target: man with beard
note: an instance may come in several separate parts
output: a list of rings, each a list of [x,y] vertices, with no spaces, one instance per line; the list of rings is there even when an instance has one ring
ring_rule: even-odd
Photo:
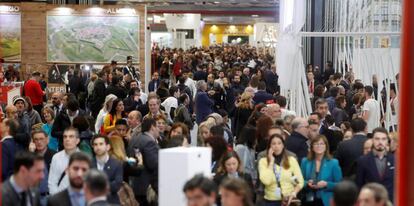
[[[50,197],[47,204],[49,206],[81,206],[86,205],[85,196],[83,190],[83,179],[84,175],[88,172],[91,166],[91,162],[90,158],[87,154],[80,152],[75,152],[70,156],[69,163],[68,167],[66,168],[66,172],[69,177],[69,183],[70,183],[69,187],[62,191]]]
[[[373,148],[371,152],[361,157],[360,158],[357,163],[357,169],[356,182],[360,189],[362,187],[368,183],[375,182],[383,185],[387,189],[390,201],[393,201],[394,183],[394,173],[395,169],[394,158],[394,154],[387,152],[387,147],[389,143],[389,139],[388,132],[383,127],[379,127],[373,130],[373,135],[372,140],[373,144]]]

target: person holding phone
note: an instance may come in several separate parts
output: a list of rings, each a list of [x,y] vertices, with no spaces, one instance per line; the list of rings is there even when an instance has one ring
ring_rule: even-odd
[[[330,200],[333,194],[333,189],[342,179],[342,172],[338,160],[331,157],[329,151],[329,147],[328,142],[325,136],[320,135],[310,141],[310,150],[307,157],[303,158],[301,165],[301,169],[306,183],[304,188],[305,194],[302,201],[305,206],[329,206]]]
[[[293,157],[288,155],[285,146],[284,138],[278,134],[273,134],[269,139],[267,146],[267,157],[264,157],[259,160],[259,178],[261,182],[265,187],[264,192],[265,206],[280,206],[285,199],[289,199],[289,201],[297,197],[296,196],[301,190],[304,184],[304,180],[297,160]]]

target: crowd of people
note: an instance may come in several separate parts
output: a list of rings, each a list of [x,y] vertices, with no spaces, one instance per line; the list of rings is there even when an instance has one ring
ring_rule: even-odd
[[[161,148],[197,146],[210,147],[212,151],[211,170],[213,177],[209,178],[198,175],[187,182],[183,189],[190,206],[204,205],[242,206],[259,205],[356,205],[390,205],[394,200],[394,154],[398,147],[397,121],[389,128],[384,128],[384,122],[378,98],[387,98],[386,91],[377,92],[377,83],[357,80],[351,70],[344,74],[336,73],[330,61],[321,70],[318,65],[307,65],[306,71],[313,112],[306,117],[299,116],[289,108],[289,100],[280,94],[277,70],[272,56],[248,45],[226,45],[206,48],[176,49],[153,49],[151,63],[152,80],[144,85],[140,82],[138,73],[131,63],[123,67],[114,62],[100,70],[92,70],[87,79],[82,71],[74,70],[68,76],[67,92],[48,93],[41,83],[40,72],[33,72],[31,78],[24,82],[22,95],[14,98],[11,105],[6,105],[1,127],[3,201],[4,205],[46,205],[50,206],[101,205],[95,202],[105,202],[112,205],[157,205],[158,183],[158,153]],[[392,115],[398,115],[397,84],[391,84],[390,98],[383,101],[391,103]]]

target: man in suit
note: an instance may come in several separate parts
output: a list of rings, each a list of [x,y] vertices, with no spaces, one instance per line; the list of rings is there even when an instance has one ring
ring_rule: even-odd
[[[309,124],[307,120],[308,119],[297,117],[291,123],[293,131],[291,135],[286,140],[286,149],[296,154],[298,158],[299,162],[300,161],[305,157],[307,156],[309,148],[307,141],[308,141],[309,128]]]
[[[40,206],[39,194],[36,190],[30,189],[36,186],[44,177],[44,173],[45,165],[43,157],[30,152],[25,151],[21,151],[16,154],[14,161],[14,165],[13,174],[2,186],[2,205],[7,206],[18,205],[23,206]]]
[[[146,198],[147,189],[149,185],[158,193],[158,155],[159,147],[156,140],[159,136],[159,130],[154,119],[148,118],[143,120],[141,127],[142,133],[138,136],[133,136],[129,144],[127,153],[129,157],[135,157],[139,153],[142,155],[144,166],[143,170],[137,177],[133,177],[132,182],[132,187],[134,191],[136,198],[141,206],[149,205]]]
[[[55,117],[64,109],[64,106],[62,102],[63,96],[64,95],[60,92],[54,92],[52,95],[51,100]]]
[[[1,123],[0,126],[0,134],[2,138],[1,141],[1,145],[2,151],[1,149],[2,169],[2,175],[1,180],[4,181],[13,174],[14,163],[13,163],[16,152],[23,150],[24,150],[24,147],[15,140],[15,136],[17,133],[19,125],[17,121],[14,119],[5,118]]]
[[[197,81],[197,85],[198,91],[195,98],[195,104],[196,120],[197,124],[200,124],[209,114],[213,113],[214,100],[212,100],[209,96],[210,94],[210,96],[214,95],[214,91],[212,90],[207,93],[206,91],[207,89],[207,83],[203,80]]]
[[[278,79],[279,77],[277,73],[276,72],[276,65],[274,64],[272,64],[270,70],[266,70],[265,73],[264,77],[266,84],[266,88],[267,92],[273,95],[278,94],[280,89],[278,83]]]
[[[107,195],[109,191],[109,185],[107,177],[105,173],[101,171],[94,169],[92,169],[86,174],[84,182],[84,187],[85,197],[87,204],[87,206],[109,206],[110,204],[108,200],[107,202]]]
[[[149,82],[148,87],[148,91],[151,92],[155,92],[160,84],[159,76],[158,72],[154,72],[152,78],[153,79]]]
[[[123,178],[123,167],[121,163],[117,160],[109,156],[110,144],[109,138],[106,136],[95,136],[91,141],[93,149],[95,154],[95,158],[92,162],[92,167],[98,169],[96,170],[103,171],[106,175],[110,183],[110,193],[108,196],[108,202],[112,204],[120,204],[118,195],[117,194],[122,184]]]
[[[394,173],[395,171],[394,154],[387,152],[387,147],[389,147],[389,138],[388,133],[385,128],[380,127],[373,129],[373,148],[371,152],[359,158],[357,162],[357,169],[356,182],[360,189],[367,183],[375,182],[381,184],[387,189],[390,201],[393,201],[394,187]]]
[[[336,158],[339,162],[344,176],[349,178],[355,175],[355,163],[358,159],[363,153],[364,144],[367,139],[366,134],[366,128],[367,124],[363,119],[359,118],[355,118],[355,119],[351,121],[351,126],[354,136],[349,140],[344,141],[339,144],[336,153]]]
[[[64,190],[49,197],[47,202],[47,206],[80,206],[85,205],[86,201],[85,198],[85,194],[83,190],[83,179],[84,175],[88,172],[91,166],[91,161],[90,157],[86,154],[82,152],[74,152],[70,157],[69,162],[69,166],[66,168],[66,172],[69,178],[70,186]]]

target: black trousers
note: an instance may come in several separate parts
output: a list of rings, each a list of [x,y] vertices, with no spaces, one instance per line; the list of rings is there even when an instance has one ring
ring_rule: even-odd
[[[303,201],[302,202],[304,206],[324,206],[322,200],[318,198],[315,198],[313,202],[309,202]]]

